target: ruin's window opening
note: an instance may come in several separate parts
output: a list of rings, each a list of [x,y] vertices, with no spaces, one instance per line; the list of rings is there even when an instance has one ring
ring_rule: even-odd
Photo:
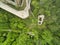
[[[39,18],[39,21],[42,21],[42,18]]]
[[[37,23],[40,24],[41,24],[41,22]]]

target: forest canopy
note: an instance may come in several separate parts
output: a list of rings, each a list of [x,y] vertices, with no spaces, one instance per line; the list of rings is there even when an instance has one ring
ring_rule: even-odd
[[[24,20],[6,11],[0,8],[0,45],[60,45],[60,0],[32,0],[31,3],[30,16],[26,19],[24,19]],[[38,20],[38,16],[41,15],[43,15],[41,14],[45,15],[45,17],[44,21],[42,25],[38,25],[38,22],[37,24]]]

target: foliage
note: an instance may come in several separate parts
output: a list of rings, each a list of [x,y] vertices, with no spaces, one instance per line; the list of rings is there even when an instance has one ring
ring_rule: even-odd
[[[60,7],[59,3],[60,5],[60,0],[32,0],[31,3],[30,16],[26,19],[22,20],[24,19],[21,19],[18,17],[2,9],[0,9],[0,45],[60,45],[60,29],[59,31],[60,27]],[[44,21],[42,25],[38,25],[37,20],[38,15],[41,15],[39,14],[44,14],[45,16],[45,17]]]

